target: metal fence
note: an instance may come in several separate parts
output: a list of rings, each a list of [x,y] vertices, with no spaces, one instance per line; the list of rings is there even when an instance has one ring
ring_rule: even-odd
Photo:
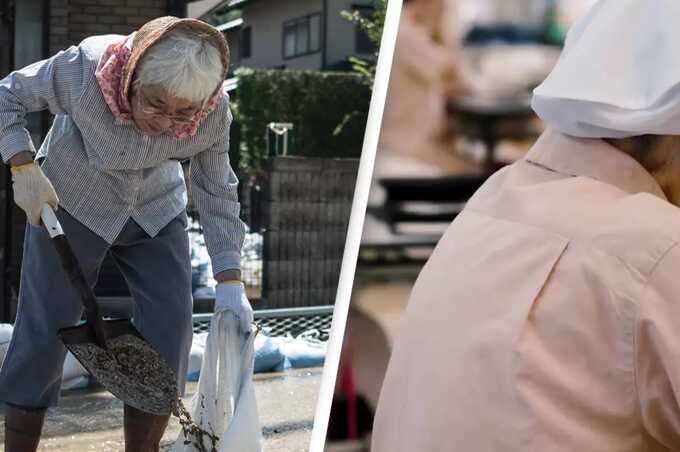
[[[322,306],[318,307],[266,310],[259,310],[255,311],[255,322],[272,336],[284,336],[288,335],[296,337],[300,334],[316,331],[320,340],[327,340],[332,321],[333,306]],[[194,333],[200,333],[209,331],[212,314],[208,313],[193,315],[193,329]]]
[[[264,228],[262,218],[263,209],[261,208],[263,199],[264,179],[264,173],[243,173],[239,175],[239,199],[241,206],[241,219],[249,226],[244,243],[241,266],[242,266],[242,276],[249,298],[258,300],[262,298],[263,264],[263,236]]]
[[[268,160],[260,202],[263,235],[262,250],[263,271],[262,276],[262,307],[267,309],[327,305],[334,304],[358,168],[358,159],[333,159],[286,157],[275,157]]]
[[[298,157],[271,157],[260,172],[240,172],[239,197],[242,219],[248,226],[241,263],[242,275],[249,299],[257,301],[258,309],[281,309],[332,305],[335,298],[358,167],[358,159],[329,159]],[[211,290],[201,290],[201,286],[206,286],[211,275],[208,267],[209,259],[203,242],[200,221],[190,202],[188,211],[192,219],[190,232],[194,257],[194,277],[194,298],[210,298]]]

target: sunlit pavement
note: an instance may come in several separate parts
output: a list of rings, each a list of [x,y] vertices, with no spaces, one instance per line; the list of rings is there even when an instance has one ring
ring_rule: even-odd
[[[255,383],[259,412],[264,434],[266,452],[302,452],[308,450],[314,414],[322,372],[321,368],[292,370],[284,373],[255,375]],[[92,451],[112,452],[124,450],[122,424],[123,418],[122,403],[104,391],[73,391],[62,396],[59,408],[49,411],[40,449],[46,451],[73,452]],[[162,450],[167,452],[179,433],[179,423],[173,418],[162,443]],[[196,383],[188,383],[186,403],[196,389]],[[0,438],[4,437],[4,424],[0,419]]]

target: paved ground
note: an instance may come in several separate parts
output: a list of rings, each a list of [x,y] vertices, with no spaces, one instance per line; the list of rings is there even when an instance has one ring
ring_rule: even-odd
[[[265,451],[270,452],[307,452],[310,438],[322,370],[321,368],[295,370],[276,374],[258,374],[255,378],[255,384],[261,421],[265,440]],[[62,397],[59,408],[49,411],[40,450],[55,452],[79,452],[90,451],[111,452],[124,450],[122,438],[122,404],[105,391],[74,391]],[[179,426],[174,418],[164,438],[162,450],[167,451],[179,432]],[[191,382],[187,389],[187,401],[195,390],[196,384]],[[5,428],[0,420],[0,451]]]

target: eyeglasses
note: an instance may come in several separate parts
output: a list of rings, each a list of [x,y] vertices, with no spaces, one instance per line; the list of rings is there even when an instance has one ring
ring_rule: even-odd
[[[189,115],[169,115],[159,108],[152,105],[150,101],[141,91],[137,91],[136,96],[137,103],[143,113],[157,119],[163,119],[171,121],[174,125],[181,126],[192,125],[195,116],[199,110],[198,110]]]

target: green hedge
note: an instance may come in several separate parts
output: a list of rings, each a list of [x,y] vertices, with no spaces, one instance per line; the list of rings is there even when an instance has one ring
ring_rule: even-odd
[[[289,122],[294,124],[294,129],[290,134],[288,155],[336,158],[360,157],[370,98],[370,89],[356,73],[334,72],[245,69],[237,70],[238,82],[233,104],[234,117],[240,124],[240,154],[238,160],[242,168],[260,168],[267,155],[265,136],[267,124],[271,122]]]

